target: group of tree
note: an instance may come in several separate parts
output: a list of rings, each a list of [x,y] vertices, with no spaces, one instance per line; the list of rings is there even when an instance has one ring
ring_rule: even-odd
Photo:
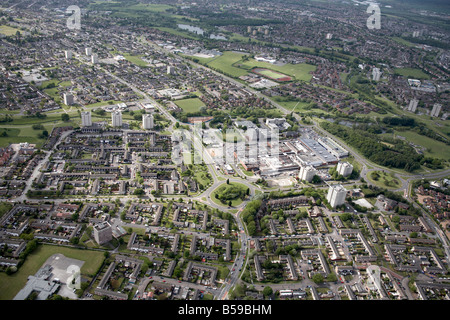
[[[246,224],[248,233],[251,237],[252,236],[256,235],[257,230],[256,229],[256,216],[261,206],[262,202],[262,200],[254,200],[249,202],[248,202],[241,215],[242,219]]]
[[[322,122],[321,126],[330,133],[340,138],[353,147],[357,149],[368,159],[375,163],[383,166],[403,169],[409,172],[419,169],[423,155],[419,154],[410,146],[404,142],[398,139],[389,140],[389,143],[381,143],[379,137],[357,126],[353,126],[353,128],[349,128],[345,126],[334,123]]]

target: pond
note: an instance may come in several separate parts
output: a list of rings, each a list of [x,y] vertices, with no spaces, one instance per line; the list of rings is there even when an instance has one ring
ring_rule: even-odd
[[[194,26],[183,24],[179,24],[177,25],[180,29],[195,33],[199,35],[204,35],[205,31],[202,28]],[[220,40],[227,40],[227,38],[221,35],[218,35],[212,34],[208,37],[211,39]]]

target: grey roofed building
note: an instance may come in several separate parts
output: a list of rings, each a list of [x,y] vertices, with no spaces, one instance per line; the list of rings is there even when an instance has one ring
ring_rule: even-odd
[[[29,276],[28,281],[24,288],[19,291],[13,300],[24,300],[28,298],[33,291],[38,293],[36,300],[45,300],[59,289],[60,284],[49,280],[52,275],[52,268],[50,265],[46,265],[38,270],[34,276]]]

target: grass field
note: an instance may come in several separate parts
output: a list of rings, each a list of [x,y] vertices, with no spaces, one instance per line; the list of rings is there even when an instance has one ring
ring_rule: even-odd
[[[124,53],[123,56],[125,59],[134,64],[138,66],[144,67],[148,66],[148,63],[142,60],[140,56],[134,56],[127,53]]]
[[[141,3],[139,4],[133,5],[128,8],[131,10],[141,11],[158,12],[164,12],[168,10],[169,9],[173,8],[173,6],[164,4],[145,4]]]
[[[212,181],[212,179],[208,177],[208,170],[205,166],[194,164],[192,170],[194,174],[194,178],[197,182],[197,183],[202,185],[204,187],[208,186]]]
[[[248,71],[237,67],[233,66],[233,64],[241,60],[245,53],[240,53],[228,51],[223,53],[223,55],[219,56],[208,63],[207,62],[207,66],[218,70],[226,74],[231,75],[235,77],[239,77],[248,74]]]
[[[251,71],[253,72],[264,76],[272,80],[279,81],[291,81],[292,79],[291,77],[279,72],[274,71],[269,69],[263,68],[255,68]]]
[[[251,58],[246,61],[242,62],[243,67],[253,68],[254,67],[265,68],[283,73],[295,78],[297,80],[310,81],[313,76],[309,73],[316,70],[316,66],[304,63],[296,64],[286,64],[281,66],[272,64],[267,62],[259,61]]]
[[[179,107],[183,109],[184,113],[198,112],[200,108],[201,107],[205,105],[199,98],[192,98],[188,99],[184,99],[175,101],[175,104]]]
[[[425,155],[428,156],[449,160],[450,158],[450,147],[444,143],[435,140],[418,134],[412,131],[405,131],[397,132],[396,130],[395,134],[405,137],[408,141],[426,148]]]
[[[8,36],[15,35],[17,32],[18,30],[21,34],[22,32],[22,31],[18,29],[5,25],[0,25],[0,33],[5,35]]]
[[[61,114],[65,111],[59,110],[55,112],[47,112],[45,118],[27,117],[18,115],[13,117],[13,121],[1,125],[0,130],[0,134],[5,131],[8,136],[0,137],[0,147],[5,147],[12,143],[28,142],[37,145],[37,148],[40,148],[46,140],[38,137],[38,135],[42,133],[43,130],[47,130],[49,135],[54,127],[69,126],[79,126],[81,122],[81,119],[76,110],[69,112],[70,120],[64,123],[61,119]],[[40,124],[45,128],[37,130],[32,129],[33,124]]]
[[[42,266],[45,261],[51,256],[56,253],[62,254],[66,257],[85,261],[81,269],[82,275],[93,276],[105,259],[103,252],[77,249],[59,246],[47,245],[39,245],[37,249],[31,254],[27,258],[24,264],[20,267],[19,271],[9,276],[4,273],[0,273],[0,300],[12,300],[17,293],[19,292],[26,283],[28,275],[34,275]]]
[[[0,218],[12,208],[14,206],[10,203],[6,202],[0,202]]]
[[[34,130],[29,126],[19,127],[21,128],[13,127],[15,128],[10,127],[6,127],[0,128],[0,134],[6,131],[7,137],[0,137],[0,147],[6,147],[11,144],[19,143],[24,142],[28,142],[35,145],[39,148],[43,145],[46,139],[38,138],[38,134],[42,133],[42,130]],[[45,125],[44,127],[50,134],[52,126]]]
[[[401,44],[405,45],[409,47],[415,47],[415,44],[412,43],[402,38],[398,37],[393,37],[392,39],[397,42]]]
[[[316,69],[316,66],[304,63],[299,64],[295,64],[276,65],[250,58],[244,61],[242,59],[246,53],[227,51],[221,56],[219,56],[207,62],[207,66],[211,67],[234,77],[239,77],[247,74],[252,68],[264,68],[269,70],[264,71],[268,77],[278,78],[280,75],[275,72],[278,72],[293,77],[297,80],[310,81],[313,76],[309,73]]]
[[[393,73],[401,75],[408,78],[421,79],[428,79],[431,77],[422,71],[422,70],[414,68],[396,68]]]
[[[401,185],[400,181],[398,179],[383,171],[372,171],[368,173],[367,177],[371,183],[375,184],[377,186],[382,188],[393,189],[399,188]]]
[[[272,100],[283,107],[287,110],[302,113],[306,113],[311,112],[327,114],[327,112],[323,110],[316,108],[309,108],[310,104],[310,103],[298,101],[284,101],[281,99],[277,99],[277,97],[273,97]]]
[[[211,194],[211,199],[217,204],[222,206],[226,206],[228,205],[228,201],[225,202],[227,203],[221,203],[220,199],[216,199],[216,194],[220,194],[226,192],[231,188],[235,188],[240,191],[243,192],[249,188],[241,183],[231,182],[228,184],[225,183],[215,189]],[[234,206],[240,205],[242,202],[241,198],[237,197],[236,198],[231,200],[231,205]]]

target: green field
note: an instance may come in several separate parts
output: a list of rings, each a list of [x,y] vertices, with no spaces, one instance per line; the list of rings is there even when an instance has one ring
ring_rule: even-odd
[[[270,79],[278,81],[289,81],[293,79],[291,77],[279,72],[274,71],[269,69],[260,68],[256,68],[251,71],[253,72],[262,75]]]
[[[18,30],[21,34],[22,32],[22,31],[18,29],[5,25],[0,25],[0,33],[5,35],[8,36],[15,35],[17,32]]]
[[[396,178],[389,174],[384,172],[385,171],[372,171],[367,174],[367,176],[368,180],[372,183],[381,188],[394,189],[401,187],[401,182]]]
[[[140,3],[140,4],[133,5],[128,7],[128,9],[133,10],[140,12],[140,11],[159,12],[164,12],[168,10],[169,9],[173,8],[173,6],[164,4],[144,4]]]
[[[252,69],[255,67],[270,69],[266,72],[274,71],[282,73],[295,78],[297,80],[310,81],[313,76],[309,73],[316,69],[316,66],[304,63],[298,64],[286,64],[281,66],[253,59],[253,58],[243,59],[246,54],[237,52],[227,51],[223,55],[215,58],[206,63],[208,67],[219,70],[221,72],[234,77],[239,77],[247,74]],[[267,76],[271,76],[277,79],[280,75],[273,72],[271,75],[267,73]],[[200,58],[199,61],[205,63]]]
[[[223,53],[223,55],[219,56],[206,64],[210,67],[216,69],[224,73],[235,77],[239,77],[248,74],[246,70],[233,66],[233,64],[241,60],[245,53],[240,53],[228,51]]]
[[[34,130],[29,126],[22,126],[20,127],[6,127],[0,128],[0,134],[6,133],[8,135],[4,137],[2,135],[0,138],[0,147],[6,147],[11,144],[26,142],[33,144],[36,144],[36,147],[39,148],[45,143],[46,139],[39,138],[37,134],[41,134],[43,130]],[[44,125],[45,130],[50,134],[53,127],[52,125]]]
[[[60,109],[54,111],[45,113],[46,118],[29,117],[18,115],[13,116],[13,121],[1,125],[0,130],[0,135],[5,132],[7,136],[0,136],[0,143],[0,147],[5,147],[12,143],[28,142],[34,144],[39,148],[43,145],[46,139],[37,137],[42,133],[43,130],[47,130],[49,135],[54,127],[73,126],[75,127],[80,125],[81,119],[76,110],[68,112],[70,119],[67,123],[61,120],[61,115],[64,111]],[[40,124],[45,128],[43,129],[34,130],[31,126],[35,124]]]
[[[212,179],[208,177],[209,172],[206,166],[195,164],[194,164],[192,168],[193,174],[194,174],[194,178],[197,182],[198,184],[203,186],[203,188],[209,185],[212,181]]]
[[[142,60],[141,57],[141,56],[136,55],[132,55],[128,53],[124,52],[121,52],[114,49],[108,52],[112,55],[121,55],[129,62],[139,66],[144,67],[148,66],[148,63]]]
[[[123,56],[125,59],[134,64],[138,66],[144,67],[148,66],[148,63],[142,60],[140,56],[134,56],[127,53],[124,53]]]
[[[12,208],[14,206],[11,203],[7,202],[0,202],[0,218]]]
[[[395,134],[405,137],[408,141],[426,148],[424,155],[438,158],[447,160],[450,159],[450,147],[444,143],[419,134],[415,132],[411,131],[402,131],[400,132],[396,131]]]
[[[402,38],[398,37],[393,37],[392,39],[397,42],[401,44],[405,45],[409,47],[415,47],[416,45]]]
[[[319,113],[327,114],[327,112],[323,110],[316,108],[310,108],[311,103],[298,101],[286,101],[281,98],[277,97],[272,97],[271,100],[272,100],[287,110],[302,113],[312,112]]]
[[[200,108],[201,107],[205,105],[199,98],[191,98],[189,99],[184,99],[175,101],[175,104],[179,107],[183,109],[184,113],[187,113],[198,112]]]
[[[66,257],[85,261],[81,269],[82,275],[93,276],[97,271],[105,259],[103,252],[77,249],[59,246],[47,245],[39,245],[37,249],[31,254],[27,258],[25,262],[16,273],[9,276],[4,273],[0,273],[0,300],[12,300],[17,293],[21,290],[26,283],[28,275],[34,275],[42,266],[49,257],[56,253],[62,254]]]
[[[225,195],[229,196],[231,201],[231,205],[234,206],[240,205],[243,201],[242,200],[239,196],[238,194],[241,193],[245,193],[248,188],[248,187],[240,183],[232,182],[228,184],[224,183],[215,189],[211,194],[211,198],[213,202],[219,205],[226,206],[228,205],[228,200],[226,200],[224,204],[218,199],[216,199],[216,195]]]
[[[423,70],[412,68],[397,68],[393,70],[395,74],[401,75],[408,78],[421,79],[428,79],[431,77],[422,71]]]
[[[251,58],[246,61],[242,62],[242,66],[251,69],[255,67],[265,68],[283,73],[295,78],[297,80],[310,81],[313,76],[309,73],[316,70],[316,66],[304,63],[296,64],[286,64],[281,66],[272,64],[267,62],[259,61]]]
[[[133,2],[129,3],[125,3],[121,1],[95,1],[89,5],[89,9],[94,10],[113,11],[114,15],[119,16],[125,16],[138,17],[143,14],[148,13],[165,13],[168,9],[173,8],[173,6],[164,4],[142,4],[144,3],[133,4]]]

